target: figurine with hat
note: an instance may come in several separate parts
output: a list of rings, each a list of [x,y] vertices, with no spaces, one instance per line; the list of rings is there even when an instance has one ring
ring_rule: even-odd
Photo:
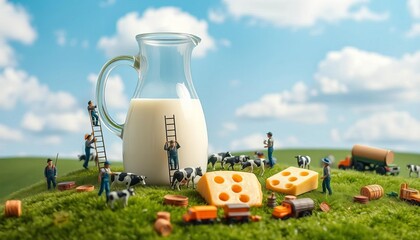
[[[96,140],[95,136],[94,138],[93,136],[93,132],[90,134],[85,134],[84,138],[85,140],[85,160],[83,166],[86,169],[88,169],[88,165],[91,153],[91,149],[94,149],[93,144]]]
[[[331,170],[330,166],[331,164],[331,160],[328,158],[323,158],[322,161],[324,166],[323,167],[323,176],[320,178],[323,179],[322,186],[322,193],[326,194],[326,190],[328,190],[329,195],[332,195],[332,192],[330,184],[331,178]]]
[[[46,179],[47,183],[47,187],[49,191],[51,188],[51,183],[53,187],[54,190],[56,186],[56,182],[57,170],[55,166],[50,158],[48,158],[47,161],[47,165],[44,170],[44,175]]]
[[[104,164],[104,167],[100,169],[99,176],[98,176],[100,183],[100,189],[98,193],[98,196],[101,196],[102,193],[105,189],[106,196],[106,200],[108,203],[108,199],[110,191],[110,178],[112,174],[112,173],[109,166],[110,166],[110,164],[107,160]]]
[[[269,164],[271,168],[273,167],[274,163],[273,157],[272,157],[274,149],[273,147],[274,145],[274,141],[272,137],[273,136],[272,132],[266,132],[268,140],[264,140],[264,144],[265,144],[264,148],[267,148],[268,154],[268,158]]]

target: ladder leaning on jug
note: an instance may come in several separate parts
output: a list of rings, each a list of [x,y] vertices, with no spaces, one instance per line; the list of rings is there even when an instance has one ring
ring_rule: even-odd
[[[164,118],[165,124],[165,129],[166,143],[164,144],[168,144],[172,139],[177,145],[176,128],[175,119],[175,115],[172,115],[172,117],[167,117],[165,114]],[[179,165],[178,161],[176,162],[174,167],[171,166],[171,161],[170,156],[168,151],[167,159],[168,158],[169,179],[170,187],[172,184],[172,179],[175,172],[175,171],[179,170]]]
[[[95,125],[91,114],[91,111],[89,111],[89,114],[92,131],[93,137],[97,139],[94,142],[96,155],[95,159],[95,163],[98,168],[99,172],[101,167],[103,167],[103,163],[107,162],[107,158],[104,141],[102,128],[101,122],[99,117],[96,124]]]

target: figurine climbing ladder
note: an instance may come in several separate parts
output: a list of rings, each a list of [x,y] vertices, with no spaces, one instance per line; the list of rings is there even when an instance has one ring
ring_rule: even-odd
[[[164,119],[165,123],[166,143],[167,143],[171,140],[177,141],[176,132],[175,115],[172,115],[172,117],[167,117],[165,114]],[[179,164],[178,162],[173,170],[171,167],[169,153],[168,156],[168,161],[169,177],[169,181],[171,186],[172,184],[172,178],[175,171],[179,169]]]
[[[93,135],[96,139],[96,141],[94,141],[96,155],[95,162],[99,170],[107,160],[106,152],[105,147],[104,141],[102,128],[100,119],[98,117],[97,125],[94,125],[93,119],[89,110],[89,114],[91,125]]]

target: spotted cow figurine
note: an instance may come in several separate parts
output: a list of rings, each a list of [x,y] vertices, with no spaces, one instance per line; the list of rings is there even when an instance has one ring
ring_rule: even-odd
[[[114,172],[111,176],[111,189],[117,182],[117,184],[121,184],[125,185],[127,189],[138,184],[145,185],[146,185],[145,178],[146,180],[146,177],[141,175],[137,175],[132,173],[120,172]]]
[[[212,169],[215,170],[215,166],[216,162],[220,162],[221,164],[221,168],[224,169],[224,164],[226,156],[227,157],[232,157],[232,154],[228,151],[229,152],[225,152],[215,153],[209,156],[208,160],[208,164],[211,163],[212,165]]]
[[[305,170],[305,168],[309,169],[310,161],[311,163],[311,158],[308,156],[307,156],[298,155],[294,157],[298,160],[297,161],[299,168],[304,168]]]
[[[417,177],[420,177],[420,166],[418,165],[408,164],[407,167],[409,171],[409,176],[410,178],[412,173],[418,174],[417,175]]]
[[[172,183],[171,185],[172,189],[175,189],[175,186],[180,192],[180,185],[187,185],[187,189],[189,187],[189,183],[192,179],[193,189],[195,189],[194,180],[196,176],[202,176],[202,171],[201,167],[196,168],[190,167],[185,167],[187,168],[180,169],[175,171],[172,179]]]
[[[135,195],[134,190],[133,188],[129,188],[121,191],[114,191],[110,192],[108,197],[107,204],[109,204],[112,210],[114,206],[114,202],[118,200],[122,202],[123,202],[123,206],[126,207],[128,204],[128,200],[130,196],[134,196]]]

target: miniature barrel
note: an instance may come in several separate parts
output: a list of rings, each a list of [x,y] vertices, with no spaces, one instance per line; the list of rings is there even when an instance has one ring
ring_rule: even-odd
[[[384,149],[376,148],[368,146],[360,145],[357,144],[353,146],[352,150],[352,154],[353,158],[357,158],[368,159],[373,161],[377,161],[385,163],[387,165],[392,164],[394,161],[394,155],[393,151]]]
[[[21,201],[19,200],[10,200],[6,201],[4,210],[5,212],[5,217],[20,217],[22,212],[21,207]]]
[[[160,219],[157,219],[154,225],[154,228],[160,235],[165,236],[169,236],[172,231],[172,227],[171,223],[167,220],[162,218],[158,218]]]
[[[170,212],[161,211],[157,213],[157,219],[164,219],[168,221],[170,221]]]
[[[361,188],[360,193],[360,194],[369,198],[369,200],[373,200],[378,199],[382,197],[384,193],[382,186],[376,184],[374,185],[368,185]]]

